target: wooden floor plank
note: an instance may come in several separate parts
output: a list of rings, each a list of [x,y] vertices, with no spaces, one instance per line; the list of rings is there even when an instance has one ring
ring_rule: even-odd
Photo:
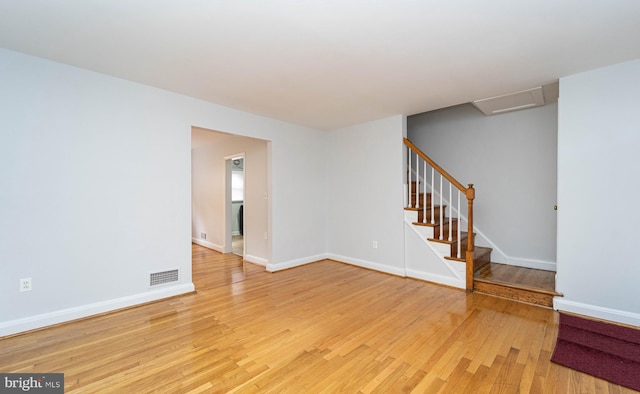
[[[66,393],[206,393],[229,392],[247,393],[354,392],[470,392],[577,392],[628,393],[632,391],[550,362],[558,327],[557,313],[551,310],[381,273],[327,260],[275,273],[266,272],[263,267],[244,262],[238,256],[220,253],[193,245],[193,280],[197,289],[194,293],[7,338],[0,339],[0,372],[64,372]]]

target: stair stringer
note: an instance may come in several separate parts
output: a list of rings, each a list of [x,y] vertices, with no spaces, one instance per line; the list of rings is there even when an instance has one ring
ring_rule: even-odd
[[[413,211],[405,211],[405,270],[408,277],[414,278],[458,288],[465,289],[466,283],[465,279],[466,271],[465,263],[446,259],[443,257],[447,256],[448,246],[440,243],[428,241],[427,238],[433,237],[433,228],[426,226],[418,226],[413,224],[417,219],[417,213]]]

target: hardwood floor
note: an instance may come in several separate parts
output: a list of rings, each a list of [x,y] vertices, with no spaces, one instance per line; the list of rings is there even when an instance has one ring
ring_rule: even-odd
[[[384,274],[327,260],[276,273],[265,272],[263,267],[245,263],[233,254],[222,254],[193,245],[193,278],[198,292],[191,294],[0,340],[0,372],[64,372],[66,393],[271,393],[397,393],[401,392],[440,393],[629,393],[633,391],[552,363],[550,359],[557,333],[558,317],[555,311],[497,298]]]
[[[241,235],[235,235],[233,236],[232,237],[232,253],[233,253],[239,256],[243,256],[244,254],[244,237]]]

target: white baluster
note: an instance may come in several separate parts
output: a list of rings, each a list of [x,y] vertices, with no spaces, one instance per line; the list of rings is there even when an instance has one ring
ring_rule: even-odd
[[[439,220],[440,230],[439,239],[443,241],[443,234],[442,227],[444,223],[443,222],[443,206],[442,208],[443,202],[443,177],[441,173],[440,179],[440,183],[439,192],[440,197],[439,201],[440,203],[440,209]]]
[[[427,184],[426,180],[427,174],[427,165],[426,161],[423,161],[423,218],[422,223],[426,223],[426,215],[427,207],[426,209],[427,203]]]
[[[412,195],[411,188],[412,188],[411,181],[412,177],[411,176],[411,155],[412,153],[411,148],[408,147],[408,161],[407,174],[408,194],[408,201],[407,199],[408,204],[407,207],[411,208],[411,193]]]
[[[450,212],[449,221],[449,230],[448,241],[452,241],[452,215],[453,217],[452,212]],[[452,205],[452,185],[449,181],[449,198],[448,200],[450,205]]]
[[[419,208],[419,163],[420,157],[419,159],[419,155],[416,151],[416,166],[415,170],[416,174],[416,179],[415,198],[415,208]]]
[[[461,225],[460,221],[461,215],[460,206],[461,196],[460,198],[461,193],[459,189],[458,191],[457,206],[457,216],[458,220],[457,233],[457,257],[461,259]]]
[[[432,166],[431,177],[431,224],[435,224],[434,212],[435,204],[435,170]]]

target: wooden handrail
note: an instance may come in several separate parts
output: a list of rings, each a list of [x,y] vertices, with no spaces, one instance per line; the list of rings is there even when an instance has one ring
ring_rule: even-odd
[[[464,193],[467,199],[468,203],[467,221],[468,225],[467,248],[466,247],[465,260],[466,265],[465,276],[466,280],[465,285],[467,291],[473,291],[474,263],[474,244],[473,221],[473,201],[475,198],[475,190],[472,183],[465,187],[458,181],[424,153],[408,139],[404,137],[404,143],[414,152],[418,155],[459,190]]]
[[[412,142],[406,138],[404,138],[404,143],[409,147],[417,154],[437,171],[441,174],[452,184],[461,191],[468,195],[467,187],[466,188],[452,176],[425,154],[416,146]]]

